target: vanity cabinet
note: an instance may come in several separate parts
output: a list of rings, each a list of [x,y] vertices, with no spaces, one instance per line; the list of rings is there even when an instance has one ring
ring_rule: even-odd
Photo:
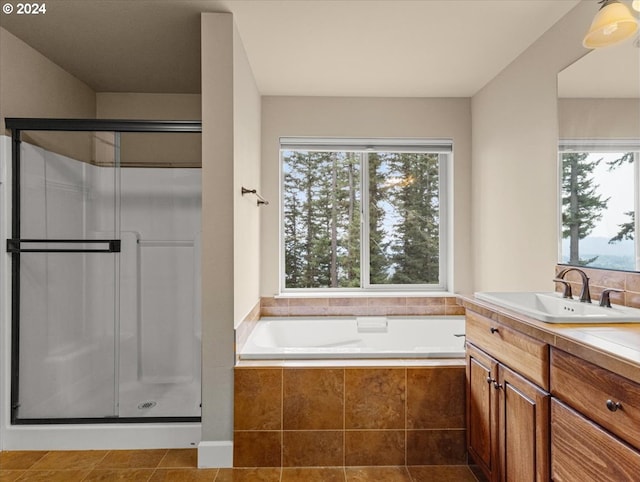
[[[594,364],[554,348],[551,353],[551,389],[553,396],[551,416],[551,470],[554,481],[600,481],[604,480],[627,481],[637,481],[640,475],[640,385]]]
[[[467,345],[466,355],[467,375],[467,413],[468,447],[470,457],[481,469],[490,481],[549,481],[549,412],[550,394],[544,389],[549,387],[549,345],[467,309],[466,329]]]

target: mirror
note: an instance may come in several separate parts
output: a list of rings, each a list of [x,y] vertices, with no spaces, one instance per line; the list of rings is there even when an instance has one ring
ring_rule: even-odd
[[[559,263],[608,269],[631,271],[640,271],[640,230],[634,216],[640,207],[640,36],[614,46],[593,50],[558,74],[560,211],[559,244]]]

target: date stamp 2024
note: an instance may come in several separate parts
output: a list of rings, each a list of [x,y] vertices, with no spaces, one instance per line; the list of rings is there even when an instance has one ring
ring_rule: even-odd
[[[17,15],[42,15],[46,14],[46,3],[32,2],[28,3],[16,3],[15,5],[11,3],[4,3],[2,7],[2,13],[6,15],[10,15],[14,13]]]

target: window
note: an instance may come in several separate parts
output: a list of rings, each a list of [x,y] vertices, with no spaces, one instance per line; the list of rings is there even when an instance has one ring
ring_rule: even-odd
[[[363,289],[422,289],[441,290],[446,288],[446,169],[452,150],[451,141],[369,139],[347,140],[283,138],[281,142],[282,187],[282,246],[283,286],[285,290],[304,289],[346,290]]]
[[[561,215],[560,262],[571,265],[620,270],[639,270],[635,214],[638,208],[639,190],[638,162],[640,158],[640,145],[634,141],[563,140],[560,145]]]

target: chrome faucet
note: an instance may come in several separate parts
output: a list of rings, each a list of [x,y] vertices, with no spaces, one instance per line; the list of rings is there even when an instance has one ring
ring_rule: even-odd
[[[582,282],[582,290],[580,296],[580,302],[592,303],[589,288],[589,279],[584,271],[578,268],[572,267],[561,270],[553,281],[562,283],[564,287],[563,297],[568,298],[572,297],[570,285],[568,281],[564,280],[564,276],[571,271],[576,271],[581,276]]]

